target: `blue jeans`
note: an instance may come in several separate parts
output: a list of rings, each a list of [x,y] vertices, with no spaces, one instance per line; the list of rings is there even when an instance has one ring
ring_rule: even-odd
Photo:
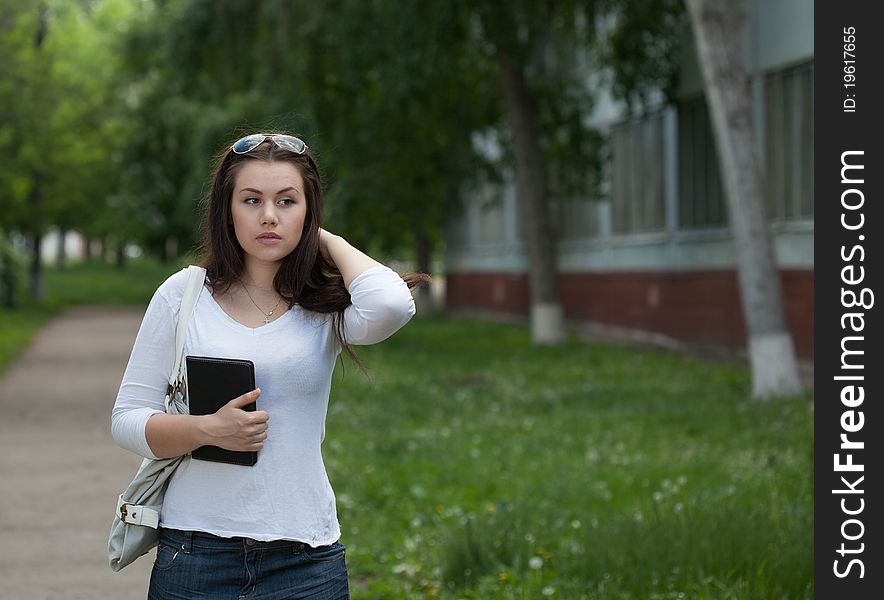
[[[287,600],[292,599],[327,600],[349,600],[348,574],[345,562],[345,547],[338,542],[328,546],[314,548],[302,542],[282,541],[263,542],[245,538],[223,538],[199,532],[161,529],[157,553],[151,576],[148,600],[195,599],[226,600]]]

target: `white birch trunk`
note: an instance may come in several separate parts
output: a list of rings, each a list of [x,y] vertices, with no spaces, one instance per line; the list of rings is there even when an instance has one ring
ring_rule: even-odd
[[[753,136],[749,90],[740,52],[740,35],[742,16],[729,0],[686,0],[691,20],[717,147],[735,248],[740,294],[747,329],[753,396],[760,399],[800,393],[801,387],[793,343],[785,322],[782,292],[765,213],[765,193],[756,157]]]

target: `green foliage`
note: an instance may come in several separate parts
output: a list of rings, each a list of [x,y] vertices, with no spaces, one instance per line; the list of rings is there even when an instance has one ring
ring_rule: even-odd
[[[64,0],[0,0],[0,149],[7,158],[0,182],[5,201],[0,226],[25,233],[43,231],[51,225],[77,230],[119,246],[133,240],[162,257],[170,238],[182,249],[191,248],[198,234],[199,210],[213,157],[230,137],[245,130],[280,129],[302,134],[319,156],[328,187],[327,225],[361,246],[394,252],[440,243],[445,221],[475,180],[497,180],[512,167],[497,70],[501,60],[523,67],[535,99],[538,124],[553,199],[591,193],[600,167],[601,136],[584,124],[593,104],[595,75],[602,64],[613,68],[617,93],[629,98],[669,82],[680,2],[615,0],[432,2],[333,0],[324,3],[276,0],[252,4],[234,0],[197,0],[68,2]],[[476,150],[475,139],[490,141],[503,152],[498,158]],[[599,37],[598,15],[607,15],[608,33]]]
[[[809,395],[771,404],[750,401],[750,377],[745,368],[573,340],[558,348],[532,347],[524,328],[444,319],[418,319],[383,344],[359,349],[372,375],[369,381],[352,369],[334,378],[324,455],[336,491],[354,598],[677,598],[812,598],[812,403]]]
[[[267,73],[262,64],[291,57],[290,44],[275,47],[268,55],[263,25],[278,27],[276,18],[265,9],[273,4],[282,11],[276,16],[282,18],[289,3],[263,3],[259,10],[241,2],[177,2],[148,3],[130,23],[120,51],[126,60],[121,75],[128,88],[126,116],[128,133],[121,160],[125,166],[120,201],[134,217],[136,240],[155,254],[163,257],[167,239],[176,239],[183,250],[194,247],[199,230],[201,207],[213,158],[237,129],[300,129],[298,119],[283,113],[291,96],[281,81],[290,81],[288,68]]]
[[[597,2],[576,0],[546,3],[516,0],[504,3],[487,0],[469,3],[477,24],[473,42],[483,49],[489,74],[496,79],[503,64],[513,67],[525,76],[531,96],[540,145],[546,162],[547,190],[552,201],[582,197],[597,198],[604,144],[603,135],[587,126],[587,119],[593,108],[598,91],[593,85],[593,79],[601,81],[597,71],[597,20],[605,15],[601,13]],[[501,167],[508,169],[513,167],[512,144],[508,140],[503,144],[504,158]],[[502,139],[507,140],[512,123],[505,127],[500,123]]]
[[[18,307],[10,308],[0,305],[0,372],[10,360],[28,344],[37,330],[58,311],[73,305],[128,305],[145,306],[158,285],[177,268],[160,264],[152,260],[136,260],[129,262],[125,271],[105,262],[84,263],[72,265],[63,270],[48,268],[45,273],[46,299],[41,305],[25,301]]]
[[[360,245],[400,251],[420,236],[438,243],[444,219],[456,201],[461,180],[474,168],[469,134],[475,130],[482,99],[472,91],[483,86],[462,49],[465,29],[464,12],[453,12],[440,3],[360,2],[342,1],[325,3],[264,2],[257,8],[227,1],[208,3],[195,1],[157,5],[152,14],[144,15],[132,36],[131,52],[138,72],[159,72],[153,80],[141,76],[135,119],[141,121],[149,138],[154,130],[166,129],[160,137],[188,140],[186,153],[146,141],[130,145],[130,164],[158,165],[151,173],[133,173],[133,180],[170,181],[165,195],[177,195],[177,206],[192,206],[193,190],[205,180],[206,163],[184,157],[212,155],[234,130],[283,129],[304,135],[326,172],[328,195],[326,225]],[[174,71],[162,67],[174,59],[177,67]],[[156,158],[161,147],[166,157]],[[158,214],[171,214],[168,206]]]
[[[128,262],[124,270],[105,262],[88,262],[70,266],[62,270],[51,268],[46,271],[47,299],[44,305],[55,310],[74,305],[146,305],[159,285],[179,268],[186,266],[184,262],[173,264],[163,264],[153,259],[141,259]]]
[[[37,143],[45,134],[45,121],[39,117],[46,115],[51,92],[48,88],[48,62],[41,50],[45,39],[45,10],[36,2],[24,2],[17,6],[4,0],[0,14],[0,95],[3,117],[0,121],[0,150],[6,158],[0,176],[0,184],[3,188],[5,204],[0,223],[6,229],[23,222],[25,204],[33,186],[33,180],[42,169]]]
[[[21,350],[29,344],[37,330],[49,320],[53,314],[51,310],[38,306],[29,306],[21,308],[11,309],[0,305],[0,375],[7,365]]]
[[[0,150],[10,159],[0,184],[12,197],[11,209],[3,212],[2,225],[28,232],[41,232],[46,225],[52,224],[89,230],[112,188],[115,172],[109,158],[119,142],[115,118],[117,110],[112,88],[113,62],[109,60],[110,40],[115,31],[108,23],[107,14],[115,3],[107,1],[90,14],[80,3],[60,2],[24,2],[5,9],[3,23],[7,29],[3,37],[4,75],[0,96],[8,114],[0,130]],[[37,194],[43,203],[35,206],[31,201]]]
[[[600,60],[612,70],[612,93],[625,101],[631,113],[647,107],[652,92],[661,92],[665,98],[671,100],[676,87],[681,45],[686,31],[687,21],[683,0],[601,0],[612,18],[612,25],[607,31],[601,49]]]
[[[442,226],[452,210],[456,210],[465,180],[474,173],[479,159],[472,150],[471,135],[487,120],[488,102],[482,75],[465,44],[469,14],[442,3],[362,2],[345,1],[324,5],[313,33],[310,71],[323,83],[322,96],[315,96],[316,113],[324,132],[325,154],[335,178],[330,182],[329,218],[358,244],[378,239],[384,249],[397,249],[422,237],[434,243],[441,241]]]

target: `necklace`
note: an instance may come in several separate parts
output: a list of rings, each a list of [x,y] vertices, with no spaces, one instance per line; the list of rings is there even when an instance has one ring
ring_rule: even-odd
[[[264,311],[253,299],[245,284],[244,284],[240,278],[239,281],[242,287],[251,301],[258,309],[264,316],[263,322],[265,325],[270,323],[270,318],[274,313],[276,309],[279,305],[282,299],[281,296],[273,307],[269,312]]]

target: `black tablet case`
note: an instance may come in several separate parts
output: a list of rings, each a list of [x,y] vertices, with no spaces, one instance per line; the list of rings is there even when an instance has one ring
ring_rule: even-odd
[[[255,389],[254,365],[251,361],[239,359],[191,356],[186,356],[187,390],[190,415],[201,415],[212,414],[232,399]],[[192,451],[192,458],[202,460],[252,466],[257,462],[257,451],[231,451],[215,446],[205,445]],[[242,408],[247,411],[254,411],[257,407],[254,402]]]

